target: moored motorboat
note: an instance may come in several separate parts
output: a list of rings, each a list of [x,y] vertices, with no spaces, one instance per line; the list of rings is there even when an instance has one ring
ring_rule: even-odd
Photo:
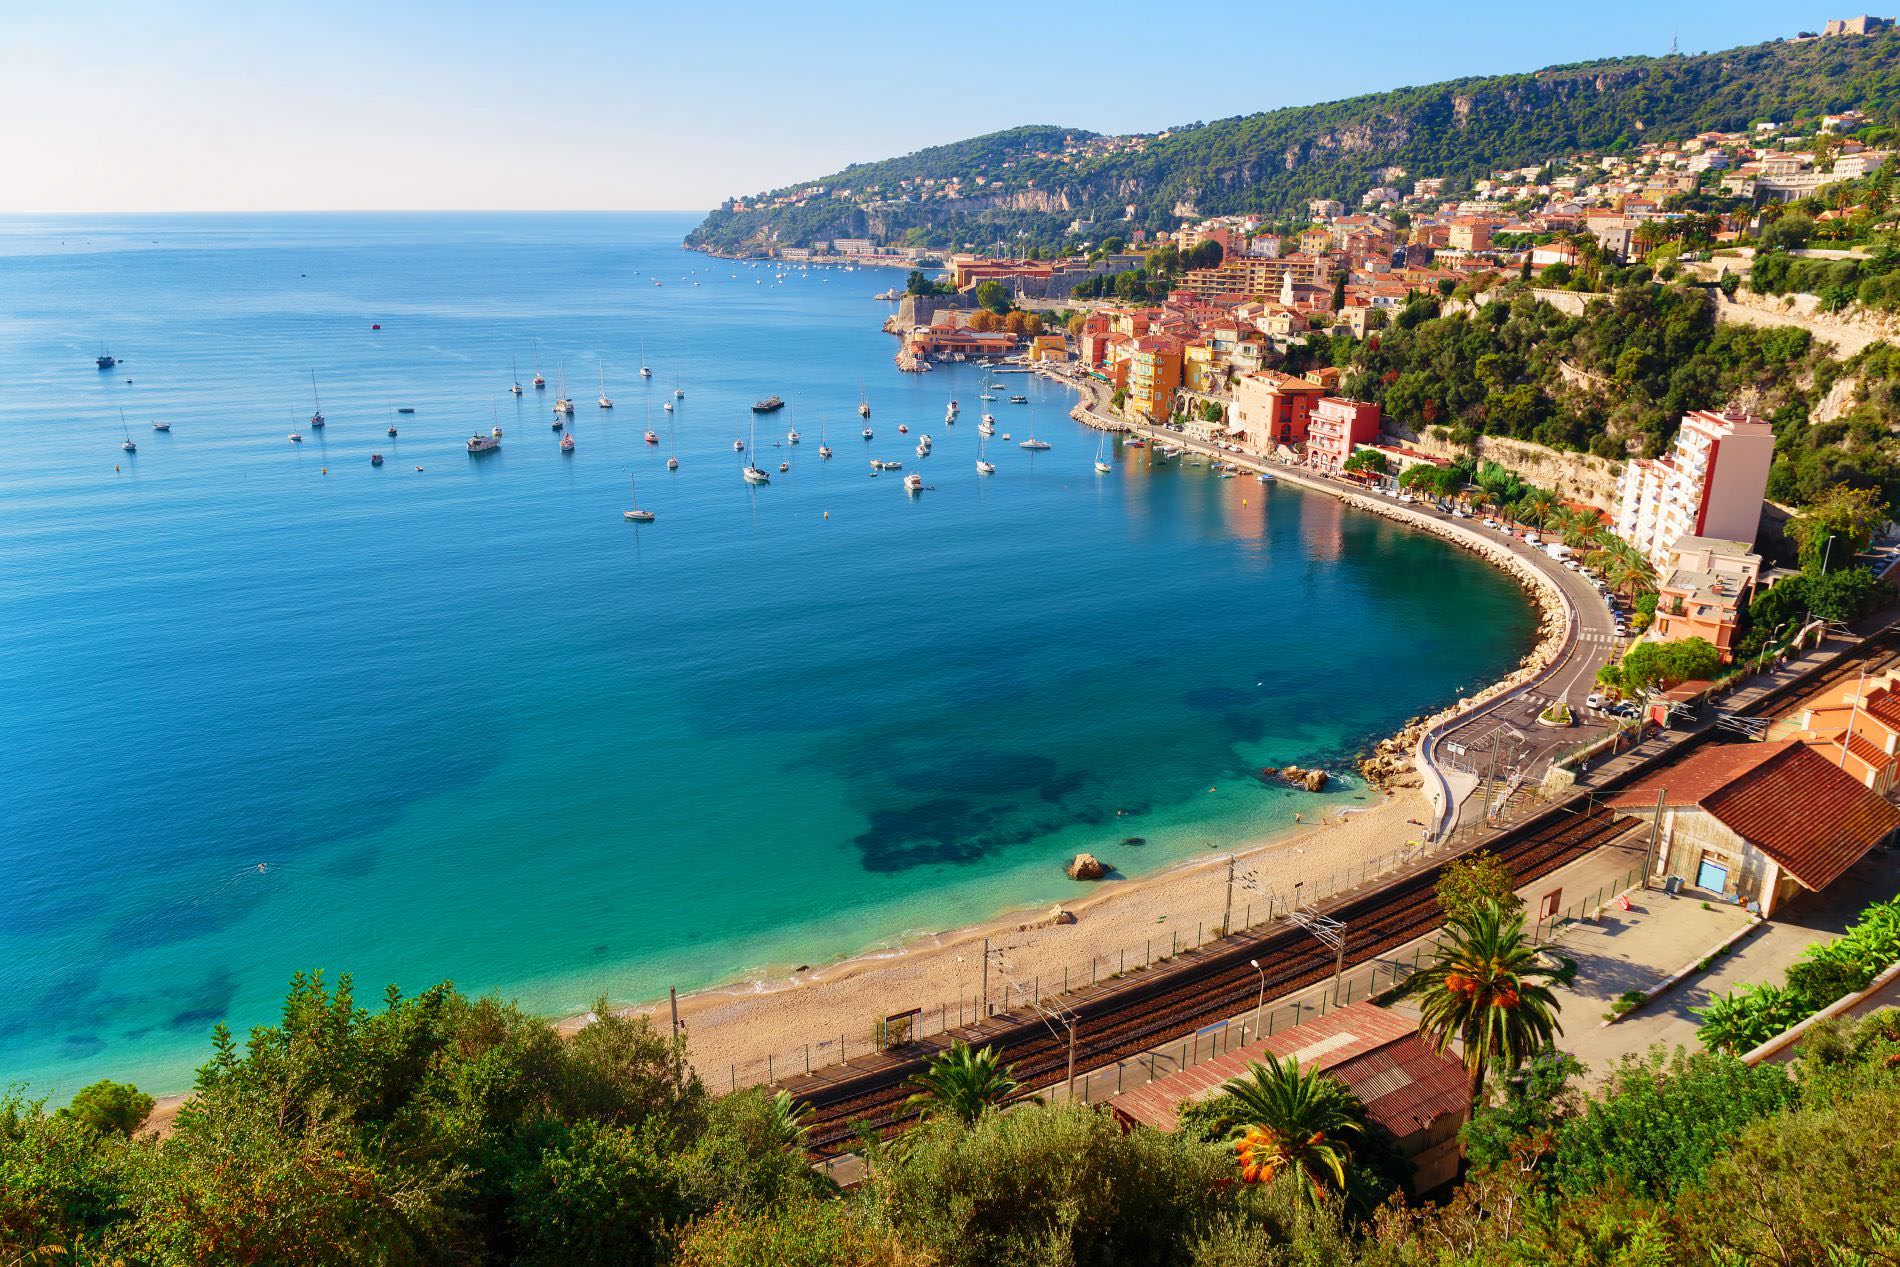
[[[170,432],[172,425],[168,422],[154,422],[150,425],[155,432]]]
[[[655,432],[650,429],[644,433],[644,440],[646,444],[657,445],[659,442],[659,438]]]
[[[921,492],[923,488],[923,481],[920,474],[914,472],[905,476],[903,483],[907,493],[915,494]]]
[[[785,403],[778,395],[773,395],[753,403],[751,408],[754,413],[762,413],[773,412],[784,407]]]
[[[478,433],[471,436],[466,443],[467,452],[472,455],[490,452],[498,450],[502,441],[496,436],[484,436]]]
[[[371,456],[371,464],[378,467],[384,464],[384,460],[383,455],[379,453],[373,453]]]
[[[574,437],[570,434],[564,435],[560,443],[560,450],[565,454],[573,454],[575,447]]]

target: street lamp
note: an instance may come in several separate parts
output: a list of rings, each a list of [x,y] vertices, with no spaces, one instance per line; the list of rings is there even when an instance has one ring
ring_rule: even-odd
[[[1249,962],[1260,978],[1260,986],[1254,1021],[1254,1041],[1259,1041],[1259,1032],[1264,1001],[1264,993],[1266,986],[1263,970],[1255,958]]]

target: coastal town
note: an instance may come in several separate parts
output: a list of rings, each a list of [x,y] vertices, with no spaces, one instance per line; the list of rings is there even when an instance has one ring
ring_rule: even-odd
[[[1560,19],[1477,0],[1421,15],[1347,14],[1326,57],[1302,14],[1204,21],[1125,6],[946,23],[934,9],[825,6],[749,27],[556,0],[536,20],[569,31],[560,90],[445,59],[439,24],[381,21],[362,61],[382,73],[366,114],[313,99],[334,15],[185,2],[159,20],[114,13],[121,53],[101,58],[98,15],[52,9],[14,27],[23,126],[0,136],[27,181],[0,199],[0,273],[11,297],[0,401],[55,425],[14,429],[0,486],[9,811],[0,825],[0,1264],[639,1264],[643,1267],[1556,1267],[1868,1267],[1900,1264],[1900,27],[1894,18],[1613,3]],[[181,80],[167,44],[220,50],[244,75]],[[898,106],[891,82],[926,64],[955,94]],[[48,162],[111,131],[113,163]],[[578,175],[497,188],[496,171]]]

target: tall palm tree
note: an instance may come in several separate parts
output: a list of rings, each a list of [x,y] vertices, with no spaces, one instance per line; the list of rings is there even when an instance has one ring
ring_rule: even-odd
[[[1536,488],[1527,492],[1517,503],[1516,514],[1520,521],[1533,527],[1542,528],[1551,523],[1555,516],[1564,513],[1555,493],[1548,489]]]
[[[1351,1153],[1350,1140],[1365,1134],[1365,1106],[1342,1082],[1321,1073],[1315,1066],[1302,1073],[1296,1057],[1279,1058],[1268,1052],[1263,1063],[1251,1064],[1246,1075],[1227,1081],[1223,1090],[1231,1097],[1239,1120],[1232,1130],[1244,1182],[1265,1184],[1286,1171],[1296,1171],[1306,1180],[1301,1189],[1315,1200],[1347,1189]]]
[[[1526,1058],[1549,1045],[1563,1029],[1557,1018],[1559,1004],[1546,983],[1564,976],[1562,969],[1543,965],[1538,949],[1523,936],[1524,915],[1506,912],[1494,902],[1486,902],[1447,922],[1448,940],[1435,949],[1433,964],[1412,980],[1409,991],[1421,997],[1420,1032],[1442,1053],[1455,1038],[1461,1042],[1473,1110],[1481,1105],[1486,1074],[1494,1064],[1513,1070]]]
[[[1603,573],[1605,583],[1613,590],[1628,598],[1640,592],[1654,589],[1657,580],[1655,568],[1641,551],[1629,543],[1618,538],[1606,537],[1591,557],[1593,564]]]
[[[989,1046],[975,1051],[962,1041],[953,1041],[951,1048],[932,1057],[923,1072],[911,1076],[908,1083],[920,1089],[907,1100],[907,1107],[915,1107],[925,1120],[950,1117],[970,1126],[988,1109],[999,1107],[1014,1096],[1021,1086],[995,1049]]]

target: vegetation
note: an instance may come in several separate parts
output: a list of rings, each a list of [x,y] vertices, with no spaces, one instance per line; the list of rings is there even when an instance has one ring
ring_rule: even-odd
[[[1456,1038],[1467,1070],[1470,1096],[1474,1109],[1483,1102],[1485,1078],[1494,1066],[1509,1074],[1528,1058],[1547,1047],[1562,1030],[1549,983],[1562,977],[1561,968],[1544,963],[1542,954],[1524,935],[1524,915],[1487,901],[1447,921],[1446,940],[1434,949],[1434,962],[1408,983],[1408,991],[1420,1000],[1420,1030],[1442,1053]]]
[[[1342,468],[1345,472],[1353,474],[1384,475],[1389,471],[1389,463],[1384,453],[1372,448],[1362,448],[1351,454],[1344,463]]]
[[[988,1046],[976,1051],[960,1041],[929,1059],[925,1070],[911,1077],[910,1083],[920,1089],[907,1102],[925,1119],[947,1116],[969,1126],[985,1112],[1003,1106],[1020,1088],[994,1049]]]
[[[1665,690],[1688,681],[1713,681],[1723,674],[1723,664],[1719,650],[1705,639],[1692,637],[1668,642],[1641,641],[1630,647],[1619,663],[1599,670],[1598,681],[1632,697],[1640,697],[1655,689]]]
[[[1515,892],[1516,883],[1508,868],[1493,852],[1481,849],[1449,862],[1443,869],[1435,885],[1435,895],[1447,920],[1470,920],[1488,904],[1508,913],[1522,911],[1523,903]]]
[[[569,1041],[503,1003],[463,998],[446,986],[369,1010],[315,978],[295,981],[281,1020],[240,1046],[222,1035],[171,1135],[122,1134],[116,1122],[7,1097],[0,1105],[0,1261],[129,1263],[643,1263],[701,1267],[970,1267],[1036,1262],[1091,1267],[1150,1262],[1202,1267],[1477,1267],[1489,1263],[1806,1264],[1823,1267],[1892,1261],[1900,1230],[1891,1195],[1900,1179],[1900,1012],[1815,1026],[1794,1065],[1750,1068],[1724,1053],[1659,1055],[1618,1065],[1595,1100],[1576,1091],[1577,1062],[1546,1050],[1499,1074],[1503,1092],[1465,1128],[1472,1174],[1443,1204],[1410,1205],[1397,1192],[1377,1211],[1350,1198],[1376,1174],[1375,1138],[1340,1085],[1278,1061],[1230,1084],[1197,1129],[1125,1131],[1098,1108],[1031,1103],[932,1116],[893,1141],[867,1143],[865,1182],[844,1194],[808,1168],[797,1107],[755,1091],[712,1098],[688,1072],[682,1048],[641,1023],[604,1017]],[[130,1097],[102,1090],[87,1100],[119,1105]]]
[[[1679,137],[1710,129],[1740,130],[1759,118],[1786,119],[1854,106],[1882,120],[1900,99],[1900,40],[1890,33],[1862,38],[1770,43],[1703,55],[1612,59],[1523,74],[1465,79],[1179,127],[1109,147],[1088,133],[1048,126],[1018,128],[851,168],[747,201],[748,210],[715,210],[688,238],[688,244],[727,251],[864,235],[870,229],[869,203],[888,239],[939,248],[1009,240],[1024,249],[1072,244],[1066,226],[1079,215],[1095,217],[1107,235],[1177,227],[1176,206],[1190,203],[1200,214],[1295,212],[1316,196],[1355,202],[1393,164],[1415,174],[1445,177],[1450,194],[1495,169],[1526,166],[1580,150],[1626,151],[1648,136]],[[906,178],[964,179],[960,198],[934,200],[903,188]]]
[[[1785,985],[1766,983],[1745,985],[1695,1010],[1701,1021],[1697,1037],[1712,1050],[1740,1054],[1768,1041],[1844,996],[1864,989],[1882,972],[1900,960],[1900,897],[1868,907],[1841,937],[1808,945],[1798,960],[1787,969]]]

